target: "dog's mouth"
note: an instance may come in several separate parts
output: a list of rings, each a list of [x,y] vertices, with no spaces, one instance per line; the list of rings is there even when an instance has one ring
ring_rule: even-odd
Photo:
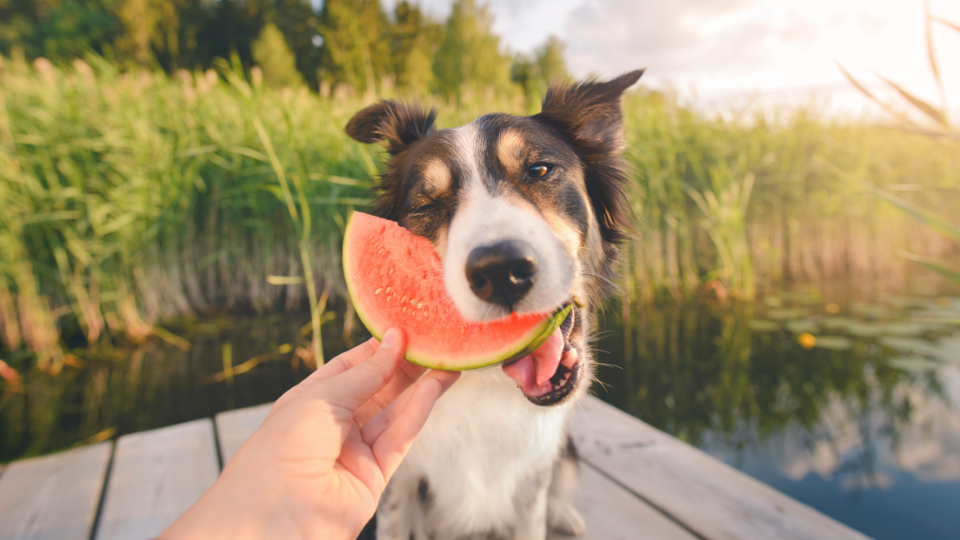
[[[571,344],[570,339],[575,320],[576,308],[573,308],[560,326],[547,341],[531,354],[503,366],[506,375],[517,381],[518,386],[532,403],[543,406],[553,405],[560,402],[574,390],[580,374],[581,364],[578,349]]]

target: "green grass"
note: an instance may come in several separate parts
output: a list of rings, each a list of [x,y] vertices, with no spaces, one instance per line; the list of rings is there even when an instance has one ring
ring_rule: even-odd
[[[260,312],[311,307],[314,336],[327,300],[343,302],[344,288],[339,262],[340,236],[349,211],[365,207],[383,152],[348,140],[341,128],[364,101],[324,99],[307,92],[252,87],[225,65],[219,73],[178,74],[122,73],[95,57],[62,69],[42,61],[31,67],[4,59],[0,72],[0,335],[5,358],[21,358],[26,350],[39,368],[57,372],[64,361],[64,347],[74,350],[99,342],[143,339],[166,317],[213,310],[250,309]],[[957,145],[852,122],[821,120],[808,109],[740,114],[729,120],[705,117],[663,95],[640,91],[625,99],[627,154],[635,169],[629,195],[636,219],[636,239],[626,244],[625,295],[639,302],[686,298],[712,279],[727,295],[747,299],[785,280],[814,281],[845,275],[864,283],[895,283],[904,273],[900,250],[936,258],[950,247],[890,205],[881,204],[863,182],[888,190],[943,216],[956,206],[960,178]],[[487,98],[441,106],[441,127],[457,125],[488,111],[528,112],[525,102]],[[313,342],[315,359],[323,359],[319,338]]]

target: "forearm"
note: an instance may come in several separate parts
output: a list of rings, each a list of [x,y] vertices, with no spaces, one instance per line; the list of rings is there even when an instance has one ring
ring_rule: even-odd
[[[254,540],[273,539],[306,540],[355,540],[360,530],[356,524],[356,516],[346,515],[339,516],[325,515],[331,508],[299,509],[282,503],[275,497],[256,489],[244,489],[233,485],[228,481],[219,481],[190,509],[157,538],[160,540]]]

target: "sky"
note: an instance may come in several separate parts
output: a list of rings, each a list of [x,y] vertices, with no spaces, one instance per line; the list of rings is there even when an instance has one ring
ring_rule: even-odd
[[[900,84],[919,97],[939,106],[940,100],[926,54],[922,0],[528,0],[480,0],[488,5],[495,18],[495,31],[502,36],[504,46],[514,52],[530,52],[554,34],[567,43],[566,60],[574,76],[609,76],[640,67],[648,68],[640,84],[657,89],[672,89],[689,103],[709,110],[751,103],[797,103],[815,100],[827,109],[840,113],[861,114],[875,110],[844,78],[834,62],[839,62],[872,89],[881,92],[887,87],[874,74],[879,73]],[[960,33],[936,24],[933,30],[935,47],[954,119],[960,117]],[[960,25],[960,2],[953,0],[930,0],[931,12]],[[452,0],[420,0],[421,7],[439,19],[448,16]],[[392,7],[394,0],[383,0],[385,6]]]

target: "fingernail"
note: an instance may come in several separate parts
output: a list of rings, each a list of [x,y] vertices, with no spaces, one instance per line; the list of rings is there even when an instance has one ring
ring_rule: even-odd
[[[392,328],[387,330],[381,342],[381,347],[390,348],[396,348],[398,344],[399,338],[398,331]]]

